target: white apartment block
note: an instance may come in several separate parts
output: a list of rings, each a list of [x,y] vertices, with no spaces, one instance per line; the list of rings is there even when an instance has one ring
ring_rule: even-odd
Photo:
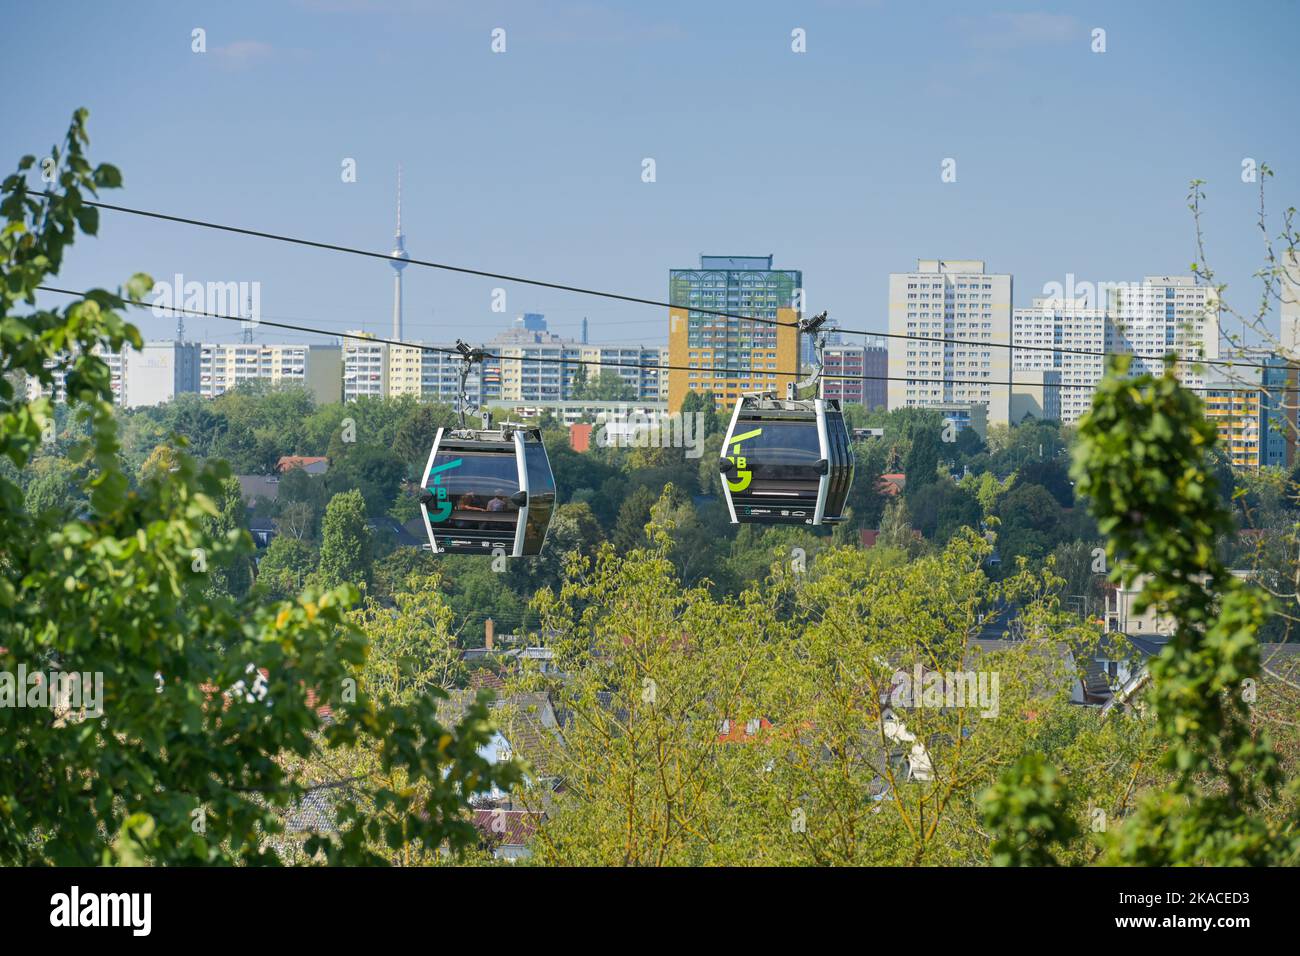
[[[421,350],[419,388],[417,394],[429,400],[444,403],[456,408],[461,392],[460,377],[464,362],[452,343]],[[485,358],[483,362],[472,366],[465,378],[464,390],[470,407],[481,407],[486,398],[494,397],[493,387],[499,382],[500,368],[496,358]],[[398,394],[393,388],[391,376],[392,364],[390,360],[390,394]]]
[[[365,396],[384,397],[388,395],[388,346],[380,342],[371,342],[356,338],[345,338],[342,347],[342,381],[343,401],[348,402]],[[353,331],[347,334],[369,338],[373,337],[366,333]]]
[[[178,394],[198,392],[200,346],[195,343],[168,341],[146,341],[141,349],[125,348],[120,353],[108,352],[98,345],[93,352],[106,363],[110,372],[114,405],[125,408],[139,408],[161,404],[173,400]],[[63,372],[55,371],[53,387],[43,387],[37,377],[29,376],[27,382],[27,394],[30,401],[43,393],[58,402],[66,402],[67,397]],[[53,369],[55,363],[47,361],[45,367]]]
[[[422,394],[423,369],[426,351],[415,346],[388,345],[385,350],[387,367],[387,394],[390,396]]]
[[[43,395],[52,398],[55,403],[65,403],[67,398],[64,372],[55,368],[56,363],[52,360],[47,360],[42,364],[53,374],[53,385],[44,387],[37,376],[26,376],[26,398],[30,403]],[[120,353],[105,351],[102,346],[96,346],[92,351],[109,366],[113,403],[120,407],[123,402],[124,378],[123,374],[125,349]]]
[[[570,395],[582,356],[582,346],[572,342],[536,342],[523,345],[510,345],[492,346],[492,350],[501,356],[501,399],[505,402],[532,401],[563,401]]]
[[[142,349],[124,349],[121,355],[121,389],[119,404],[127,409],[159,405],[171,401],[179,394],[196,392],[199,388],[201,346],[195,343],[168,341],[146,341]]]
[[[200,361],[198,391],[203,397],[212,398],[245,383],[262,381],[277,385],[286,383],[302,385],[308,389],[318,403],[339,402],[342,395],[342,362],[340,346],[334,345],[279,344],[263,343],[205,343],[200,346]]]
[[[1172,352],[1186,359],[1216,359],[1219,355],[1218,309],[1212,288],[1197,285],[1193,276],[1146,276],[1141,283],[1099,283],[1098,294],[1105,301],[1093,304],[1085,298],[1035,298],[1030,308],[1014,310],[1012,324],[1013,362],[1016,370],[1053,371],[1060,373],[1060,421],[1072,425],[1090,408],[1094,391],[1105,372],[1105,358],[1102,354],[1086,355],[1046,351],[1056,349],[1100,353],[1127,353],[1149,357],[1132,359],[1129,375],[1162,374],[1163,362],[1159,357]],[[1179,379],[1189,387],[1200,388],[1206,384],[1205,369],[1198,370],[1189,362],[1178,364]]]
[[[1094,391],[1104,372],[1104,357],[1100,354],[1107,345],[1107,314],[1105,309],[1092,307],[1086,299],[1034,298],[1030,308],[1014,310],[1012,324],[1013,360],[1016,382],[1030,379],[1023,372],[1058,372],[1060,377],[1059,402],[1060,421],[1073,424],[1090,407]],[[1082,355],[1048,351],[1055,348],[1100,353],[1096,355]]]
[[[889,340],[888,408],[927,407],[949,404],[977,404],[986,406],[989,421],[1005,423],[1009,420],[1010,399],[1008,383],[1012,361],[1007,347],[1011,340],[1012,275],[986,273],[983,260],[921,260],[914,272],[889,275],[889,331],[894,337]],[[926,339],[956,339],[967,345]]]
[[[1214,288],[1197,284],[1194,276],[1145,276],[1141,284],[1114,284],[1106,289],[1108,318],[1106,352],[1124,352],[1146,356],[1162,356],[1173,351],[1182,359],[1217,359],[1219,355],[1219,310]],[[1178,377],[1185,386],[1196,388],[1205,386],[1205,368],[1197,369],[1192,361],[1178,362]],[[1134,358],[1130,366],[1130,375],[1162,374],[1164,365],[1160,357]]]
[[[594,382],[607,370],[614,371],[633,389],[635,400],[652,402],[667,401],[668,373],[659,369],[669,363],[667,347],[643,346],[583,345],[580,349],[580,358],[585,362],[588,381]]]
[[[411,395],[455,406],[460,394],[460,374],[463,362],[453,343],[425,345],[421,343],[397,346],[348,338],[343,347],[343,401],[352,401],[365,396],[388,397]],[[478,406],[499,394],[499,364],[494,358],[474,367],[466,377],[465,388],[471,406]]]

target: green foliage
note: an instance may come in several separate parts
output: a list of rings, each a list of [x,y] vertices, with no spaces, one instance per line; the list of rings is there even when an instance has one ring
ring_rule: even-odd
[[[231,546],[215,557],[209,566],[210,586],[214,592],[239,599],[248,593],[252,579],[251,560],[248,553],[251,549],[251,540],[245,525],[245,512],[238,480],[229,476],[221,482],[216,515],[208,519],[208,533],[212,538],[229,542]],[[155,470],[147,480],[161,483],[170,479],[173,472],[170,466],[165,470]]]
[[[1267,734],[1254,730],[1248,694],[1260,672],[1258,635],[1269,609],[1269,598],[1254,585],[1231,574],[1216,555],[1216,537],[1232,529],[1231,517],[1216,494],[1213,450],[1217,435],[1194,393],[1180,386],[1171,369],[1161,377],[1127,378],[1128,359],[1114,359],[1088,413],[1080,423],[1073,474],[1106,539],[1112,579],[1141,587],[1135,613],[1152,609],[1176,622],[1172,639],[1149,665],[1154,728],[1164,748],[1158,762],[1170,779],[1140,797],[1136,810],[1108,836],[1107,860],[1142,865],[1234,865],[1295,863],[1300,847],[1295,811],[1281,817],[1266,811],[1283,784],[1279,761]],[[986,804],[988,823],[1000,837],[996,850],[1009,862],[1049,862],[1047,844],[1059,839],[1060,798],[1052,792],[1050,773],[1039,766],[994,792]]]
[[[364,503],[360,490],[336,493],[329,501],[321,526],[321,542],[317,580],[322,587],[336,586],[342,582],[368,583],[371,565],[370,558],[371,544]]]
[[[617,371],[612,369],[602,369],[599,375],[593,380],[587,380],[585,373],[586,366],[578,366],[585,371],[581,380],[575,379],[572,396],[576,400],[609,402],[632,401],[638,397],[636,388]]]
[[[306,542],[280,533],[273,538],[258,564],[256,587],[259,595],[276,600],[288,599],[301,592],[307,584],[319,560],[316,549]]]
[[[1000,777],[997,783],[982,794],[979,800],[985,822],[992,834],[991,850],[993,863],[998,866],[1057,866],[1058,860],[1049,849],[1054,845],[1066,845],[1080,835],[1080,828],[1070,810],[1068,797],[1055,770],[1046,764],[1041,753],[1030,753],[1022,757]]]
[[[1004,565],[1014,566],[1016,560],[1022,557],[1035,561],[1041,560],[1060,539],[1062,516],[1060,506],[1050,493],[1040,485],[1017,483],[999,502],[997,515],[999,519],[998,543]]]
[[[230,575],[251,549],[225,463],[201,464],[180,448],[162,468],[145,469],[134,489],[120,456],[109,371],[95,350],[141,346],[140,334],[120,317],[124,297],[143,299],[153,283],[138,274],[118,293],[95,289],[60,311],[32,309],[36,287],[55,275],[77,233],[95,234],[98,214],[82,198],[122,184],[116,168],[87,162],[85,110],[76,112],[64,143],[52,152],[57,168],[52,197],[31,194],[26,180],[36,158],[27,155],[3,182],[0,279],[0,456],[21,470],[39,453],[45,428],[56,425],[48,398],[27,402],[14,388],[28,374],[48,387],[63,374],[78,439],[66,448],[71,465],[86,476],[84,513],[72,517],[64,503],[30,512],[11,468],[0,469],[0,773],[0,864],[26,865],[279,863],[284,817],[305,792],[291,765],[369,743],[377,772],[356,778],[338,807],[336,833],[309,839],[308,852],[337,863],[381,863],[418,845],[423,853],[471,845],[476,835],[465,814],[467,795],[487,785],[510,786],[518,775],[513,764],[490,765],[476,752],[489,738],[486,703],[477,703],[454,729],[438,723],[434,692],[391,703],[376,702],[363,686],[348,694],[366,657],[367,640],[343,613],[357,592],[351,583],[298,595],[292,601],[240,600]],[[61,698],[51,706],[13,707],[14,675],[20,666],[31,672],[58,670],[87,675],[85,697]],[[327,726],[309,699],[334,706]],[[396,774],[416,785],[395,788],[387,781]],[[223,568],[227,584],[212,585]]]
[[[1171,371],[1159,378],[1125,379],[1126,361],[1116,360],[1080,427],[1074,474],[1107,540],[1113,578],[1143,582],[1136,612],[1153,608],[1178,622],[1171,641],[1151,665],[1152,699],[1159,731],[1168,746],[1161,762],[1176,775],[1167,791],[1149,795],[1123,830],[1113,851],[1119,860],[1149,865],[1294,863],[1300,850],[1299,819],[1281,829],[1260,811],[1283,783],[1270,738],[1254,731],[1242,685],[1260,676],[1258,633],[1270,609],[1267,595],[1223,566],[1215,551],[1215,538],[1233,526],[1216,493],[1211,452],[1217,436],[1196,395],[1180,386]]]

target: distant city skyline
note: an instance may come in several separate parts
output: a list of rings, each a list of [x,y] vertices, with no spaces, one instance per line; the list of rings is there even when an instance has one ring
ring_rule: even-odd
[[[1277,118],[1300,21],[1295,4],[1259,4],[1225,22],[1207,2],[1167,7],[1012,3],[989,13],[949,4],[817,3],[808,6],[663,3],[649,9],[511,2],[421,9],[400,0],[304,0],[281,8],[242,2],[202,12],[143,2],[131,17],[87,5],[60,27],[79,58],[77,70],[47,71],[29,35],[48,26],[39,8],[16,7],[0,44],[0,72],[23,101],[0,131],[0,163],[53,143],[78,105],[90,108],[91,158],[120,166],[127,188],[105,196],[115,203],[383,251],[391,249],[396,166],[403,163],[403,227],[410,256],[663,300],[663,273],[710,250],[771,254],[805,272],[808,313],[825,310],[843,327],[886,330],[889,278],[925,254],[983,259],[992,273],[1014,275],[1014,308],[1023,308],[1071,273],[1086,281],[1134,281],[1149,273],[1185,274],[1196,253],[1186,197],[1188,179],[1208,180],[1208,255],[1241,308],[1258,299],[1250,277],[1263,261],[1254,222],[1256,186],[1242,181],[1243,161],[1271,163],[1271,211],[1296,204],[1300,131]],[[385,334],[393,328],[391,264],[104,212],[99,236],[73,247],[59,279],[70,288],[117,284],[136,271],[208,281],[261,282],[261,317]],[[404,338],[444,342],[482,328],[486,339],[524,312],[544,313],[555,333],[580,341],[585,317],[591,343],[666,343],[669,311],[409,266],[402,276]],[[238,341],[239,324],[186,316],[186,333],[196,341]],[[147,338],[170,338],[177,319],[131,313]],[[490,32],[506,29],[507,52],[491,52]],[[791,51],[794,28],[806,31],[807,53]],[[207,53],[192,53],[193,29],[204,29]],[[1105,29],[1106,52],[1092,52],[1095,29]],[[505,309],[493,312],[496,287],[506,288]],[[277,330],[276,341],[314,341]],[[942,181],[948,159],[956,181]]]

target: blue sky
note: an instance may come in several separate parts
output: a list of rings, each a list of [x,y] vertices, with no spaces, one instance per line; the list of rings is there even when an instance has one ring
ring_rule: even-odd
[[[392,242],[396,164],[404,163],[404,225],[411,256],[664,299],[669,268],[692,267],[700,254],[774,254],[778,266],[803,269],[810,307],[854,328],[885,329],[888,272],[909,270],[917,257],[984,258],[992,271],[1013,273],[1018,306],[1069,272],[1093,282],[1188,270],[1195,239],[1185,199],[1191,177],[1209,180],[1208,252],[1241,308],[1255,304],[1251,273],[1260,266],[1255,187],[1240,182],[1244,157],[1273,165],[1272,208],[1300,204],[1300,132],[1293,106],[1300,7],[1295,2],[1094,4],[881,2],[419,3],[408,0],[268,0],[256,3],[29,3],[9,9],[0,42],[0,78],[6,91],[0,164],[49,148],[77,106],[89,107],[92,159],[118,164],[127,184],[107,201],[384,251]],[[263,318],[384,332],[390,323],[391,270],[382,262],[105,213],[100,238],[77,245],[60,279],[71,286],[114,285],[134,271],[206,281],[260,281]],[[666,341],[664,310],[510,285],[505,316],[491,311],[493,282],[414,267],[406,271],[406,337],[434,341],[488,337],[520,311],[544,311],[553,330],[576,335],[585,314],[596,342]],[[234,339],[234,324],[189,319],[190,337]],[[169,334],[175,322],[135,314],[147,335]],[[190,51],[193,28],[206,30],[207,54]],[[957,182],[940,182],[944,158],[957,160]],[[341,182],[343,159],[357,160],[357,183]],[[791,52],[792,29],[806,30],[807,53]],[[491,52],[491,31],[506,30],[506,53]],[[1106,30],[1106,53],[1092,53],[1092,29]],[[641,182],[643,158],[655,159],[657,182]]]

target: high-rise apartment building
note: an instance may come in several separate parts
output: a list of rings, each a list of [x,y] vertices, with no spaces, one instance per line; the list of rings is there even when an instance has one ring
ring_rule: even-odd
[[[200,359],[202,346],[195,343],[175,341],[146,341],[142,349],[125,348],[120,357],[121,390],[118,403],[124,408],[136,408],[158,405],[172,400],[179,394],[198,392],[200,387]]]
[[[595,382],[606,370],[617,374],[630,391],[632,400],[657,402],[667,400],[668,374],[661,371],[661,367],[668,364],[668,349],[657,346],[582,345],[580,349],[580,356],[586,367],[586,375],[589,382]]]
[[[502,401],[562,401],[571,395],[582,357],[580,343],[560,340],[517,345],[490,345],[491,350],[500,355],[501,397]]]
[[[242,384],[259,381],[271,384],[298,384],[308,389],[318,403],[340,402],[343,390],[341,348],[336,345],[256,343],[236,343],[204,343],[199,346],[199,378],[197,391],[204,397],[215,397]]]
[[[844,344],[828,345],[824,351],[824,397],[837,399],[846,404],[859,404],[870,410],[887,405],[888,350],[880,338],[873,338],[864,345]]]
[[[976,260],[921,260],[912,273],[891,274],[889,284],[889,330],[892,335],[889,345],[888,405],[889,409],[970,403],[986,406],[989,420],[1005,424],[1009,418],[1009,396],[1012,293],[1012,275],[986,273],[984,262]]]
[[[1296,435],[1294,423],[1296,400],[1294,389],[1295,373],[1295,362],[1282,355],[1274,353],[1261,357],[1260,379],[1262,384],[1261,400],[1262,440],[1262,465],[1283,468],[1289,472],[1293,466],[1295,458]]]
[[[802,313],[803,279],[801,270],[773,269],[773,256],[752,257],[701,256],[699,269],[670,269],[669,355],[668,411],[677,412],[688,391],[712,391],[720,402],[730,405],[746,393],[772,391],[783,397],[788,383],[799,380],[799,335],[797,325]],[[705,309],[742,318],[715,315]],[[767,320],[763,322],[750,321],[749,317]]]
[[[1235,377],[1230,380],[1212,375],[1202,394],[1206,418],[1215,424],[1218,432],[1219,442],[1234,467],[1257,471],[1263,460],[1263,448],[1267,418],[1261,400],[1261,393],[1250,388]]]
[[[1163,355],[1174,352],[1181,360],[1177,365],[1178,378],[1186,387],[1199,388],[1205,384],[1206,369],[1195,365],[1196,359],[1217,359],[1219,355],[1219,319],[1216,292],[1211,286],[1197,284],[1194,276],[1146,276],[1140,284],[1112,283],[1106,290],[1107,332],[1106,353],[1122,352],[1135,355],[1129,370],[1130,375],[1163,374]]]
[[[1129,375],[1162,374],[1164,354],[1173,353],[1187,360],[1177,365],[1180,381],[1195,389],[1205,385],[1205,368],[1196,369],[1194,360],[1218,358],[1218,311],[1212,288],[1197,285],[1193,276],[1148,276],[1140,283],[1103,283],[1098,287],[1099,303],[1083,298],[1034,298],[1030,308],[1014,309],[1012,324],[1013,363],[1016,370],[1059,371],[1061,421],[1074,424],[1091,406],[1093,393],[1105,372],[1105,354],[1123,353],[1134,354]]]
[[[367,396],[382,397],[388,395],[388,372],[387,345],[381,342],[365,340],[374,337],[368,333],[355,331],[348,334],[362,338],[346,338],[342,347],[342,383],[343,401],[348,402]]]
[[[56,362],[48,358],[43,364],[46,369],[50,371],[53,381],[52,385],[43,386],[39,378],[33,375],[27,375],[25,383],[27,401],[33,401],[43,395],[49,397],[56,403],[65,403],[67,399],[65,377],[64,373],[56,368]],[[126,349],[117,353],[106,350],[98,344],[91,352],[105,362],[109,369],[114,405],[122,406],[123,397],[125,356]]]
[[[341,363],[339,346],[259,343],[199,343],[163,340],[146,342],[141,349],[124,348],[119,354],[95,350],[109,367],[116,405],[128,409],[162,404],[189,392],[210,399],[242,384],[256,382],[300,384],[310,390],[318,403],[339,402],[341,394]],[[66,399],[62,376],[57,376],[54,388],[43,390],[60,402]],[[43,391],[34,377],[28,384],[29,395]]]
[[[65,374],[56,367],[57,363],[51,359],[46,359],[43,364],[50,373],[53,380],[52,385],[42,385],[39,377],[32,375],[26,376],[25,389],[27,400],[33,401],[42,396],[50,397],[55,403],[65,403],[67,398]],[[108,351],[97,344],[91,352],[105,362],[109,369],[113,403],[119,407],[123,406],[124,392],[124,370],[126,363],[125,356],[127,349],[117,352]]]
[[[1029,380],[1021,371],[1054,371],[1059,373],[1059,406],[1061,422],[1073,423],[1090,408],[1094,391],[1104,372],[1104,355],[1107,339],[1107,311],[1081,298],[1034,298],[1030,308],[1014,309],[1012,322],[1013,364],[1016,381]],[[1074,351],[1051,351],[1055,349]]]
[[[198,392],[199,344],[193,343],[161,340],[144,342],[142,349],[125,348],[120,352],[110,352],[98,346],[93,351],[109,368],[114,405],[125,408],[139,408],[165,403],[184,393]],[[45,366],[53,371],[54,381],[52,386],[42,386],[37,376],[28,376],[27,394],[30,401],[43,394],[60,403],[67,400],[65,377],[61,371],[54,370],[54,362],[47,361]]]

